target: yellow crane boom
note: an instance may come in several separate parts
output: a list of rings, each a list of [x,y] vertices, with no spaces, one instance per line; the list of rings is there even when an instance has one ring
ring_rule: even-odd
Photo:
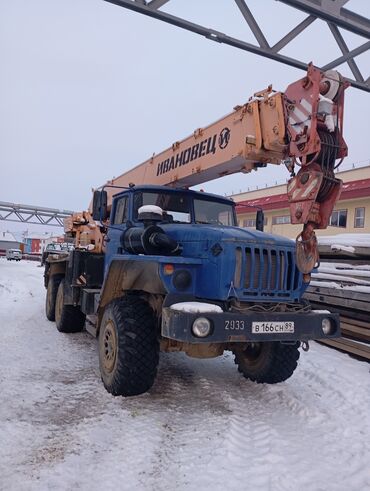
[[[246,173],[269,164],[285,164],[292,175],[287,188],[292,223],[304,223],[304,230],[298,240],[298,253],[302,254],[299,263],[301,271],[310,271],[318,257],[314,229],[327,227],[330,216],[341,189],[341,182],[333,176],[337,160],[347,156],[347,147],[342,137],[344,92],[348,85],[336,71],[322,72],[310,64],[305,77],[289,85],[285,92],[273,92],[271,85],[265,90],[256,93],[245,104],[236,106],[232,112],[206,127],[197,129],[189,137],[174,143],[167,149],[105,184],[109,206],[117,187],[145,184],[181,187],[189,187],[227,175],[239,172]],[[75,215],[66,221],[66,231],[80,233],[82,226],[87,226],[92,245],[101,250],[101,240],[95,223],[88,212]]]

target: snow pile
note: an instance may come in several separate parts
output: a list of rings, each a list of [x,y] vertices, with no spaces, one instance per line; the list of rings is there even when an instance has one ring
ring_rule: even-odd
[[[180,302],[182,303],[177,303],[170,306],[171,309],[183,312],[192,313],[222,313],[223,311],[220,306],[213,304],[198,302]]]
[[[319,281],[311,280],[310,283],[310,287],[318,287],[323,288],[336,289],[345,291],[350,292],[365,293],[370,294],[370,287],[368,286],[354,285],[346,285],[342,283],[333,282],[327,281]]]
[[[350,291],[370,294],[370,265],[353,265],[341,263],[329,262],[322,262],[317,270],[312,275],[310,286],[335,289],[340,289]]]
[[[337,244],[331,244],[331,250],[338,252],[341,251],[346,252],[355,253],[355,249],[353,246],[349,246]]]
[[[347,270],[348,273],[350,270],[354,273],[352,274],[358,275],[360,271],[368,271],[370,277],[370,263],[369,265],[365,264],[354,264],[339,262],[328,262],[322,261],[320,267],[320,271],[322,271],[326,268],[327,272],[332,269],[339,270]]]
[[[157,214],[162,216],[163,212],[162,208],[158,207],[160,206],[152,205],[143,205],[145,206],[141,206],[138,210],[138,213],[139,215],[143,213],[152,213]]]
[[[318,237],[320,255],[325,257],[326,261],[321,262],[318,270],[313,273],[310,287],[319,287],[331,289],[339,289],[348,291],[350,297],[350,291],[370,294],[370,239],[370,234],[359,234],[340,234],[333,236],[324,236]],[[350,257],[343,262],[331,262],[330,260],[334,259],[338,253]],[[367,260],[369,264],[362,264]]]
[[[319,245],[331,245],[339,244],[342,246],[354,247],[358,246],[365,247],[370,247],[370,234],[362,233],[357,233],[355,234],[339,234],[331,236],[319,236],[318,241]]]
[[[148,394],[132,398],[115,398],[106,392],[100,380],[96,340],[86,333],[62,334],[44,316],[43,269],[31,262],[10,263],[0,259],[0,380],[1,392],[0,415],[0,489],[6,491],[84,490],[163,491],[226,491],[252,490],[365,491],[370,489],[370,387],[369,366],[346,355],[311,342],[310,353],[302,353],[295,374],[286,382],[273,386],[246,381],[237,371],[230,352],[217,359],[197,360],[180,353],[162,354],[156,383]]]
[[[354,256],[360,255],[370,257],[370,234],[339,234],[332,236],[322,236],[318,237],[319,249],[320,252],[326,255],[331,252],[338,254],[342,253],[343,255]]]

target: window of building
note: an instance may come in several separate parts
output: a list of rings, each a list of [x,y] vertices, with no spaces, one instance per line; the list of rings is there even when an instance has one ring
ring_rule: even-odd
[[[286,215],[284,216],[276,216],[272,217],[272,224],[274,225],[287,224],[291,223],[290,216],[291,215]]]
[[[256,220],[254,219],[244,219],[243,222],[243,227],[244,227],[253,228],[251,227],[255,228],[256,224]]]
[[[256,219],[244,219],[242,223],[242,226],[248,228],[255,228],[256,226]],[[266,226],[268,222],[268,218],[266,217],[264,217],[264,226]]]
[[[363,207],[358,207],[360,208],[355,208],[355,212],[354,227],[357,228],[364,228],[365,216],[365,208]]]
[[[333,226],[338,227],[346,228],[347,222],[347,210],[334,210],[331,215],[329,225]]]

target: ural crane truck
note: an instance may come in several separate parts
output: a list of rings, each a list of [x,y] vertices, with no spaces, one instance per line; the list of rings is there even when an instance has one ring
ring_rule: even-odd
[[[235,355],[235,363],[246,378],[259,383],[278,383],[290,377],[296,368],[300,346],[307,350],[309,340],[340,336],[339,315],[312,310],[302,297],[318,258],[315,230],[326,228],[335,203],[340,194],[341,182],[334,176],[334,170],[348,153],[342,134],[344,91],[347,85],[335,70],[323,73],[309,64],[306,77],[288,86],[285,92],[274,92],[271,87],[256,94],[229,114],[207,127],[198,129],[190,136],[96,190],[88,211],[77,213],[65,220],[65,234],[74,239],[74,251],[48,256],[45,267],[46,315],[61,332],[77,332],[85,329],[98,338],[100,371],[105,388],[113,395],[131,396],[147,392],[155,380],[160,350],[168,352],[181,351],[192,357],[215,357],[230,349]],[[264,233],[262,212],[257,212],[257,230],[245,229],[237,227],[236,205],[231,199],[188,189],[195,185],[237,172],[246,173],[268,165],[284,163],[291,175],[287,188],[292,223],[303,224],[303,230],[295,242],[286,238]]]

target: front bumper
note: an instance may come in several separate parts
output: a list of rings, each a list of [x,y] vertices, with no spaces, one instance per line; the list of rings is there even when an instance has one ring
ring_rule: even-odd
[[[340,325],[339,314],[315,312],[285,312],[267,313],[253,312],[242,314],[232,312],[216,313],[189,313],[175,310],[165,306],[162,313],[162,337],[193,344],[206,343],[224,343],[281,341],[285,342],[294,341],[306,341],[318,339],[328,339],[340,337]],[[252,322],[270,323],[277,322],[294,322],[294,332],[276,332],[252,333]],[[199,317],[205,317],[210,320],[212,327],[210,334],[204,338],[196,337],[192,332],[193,322]],[[331,334],[325,335],[322,329],[322,322],[323,318],[330,319],[332,327]]]

